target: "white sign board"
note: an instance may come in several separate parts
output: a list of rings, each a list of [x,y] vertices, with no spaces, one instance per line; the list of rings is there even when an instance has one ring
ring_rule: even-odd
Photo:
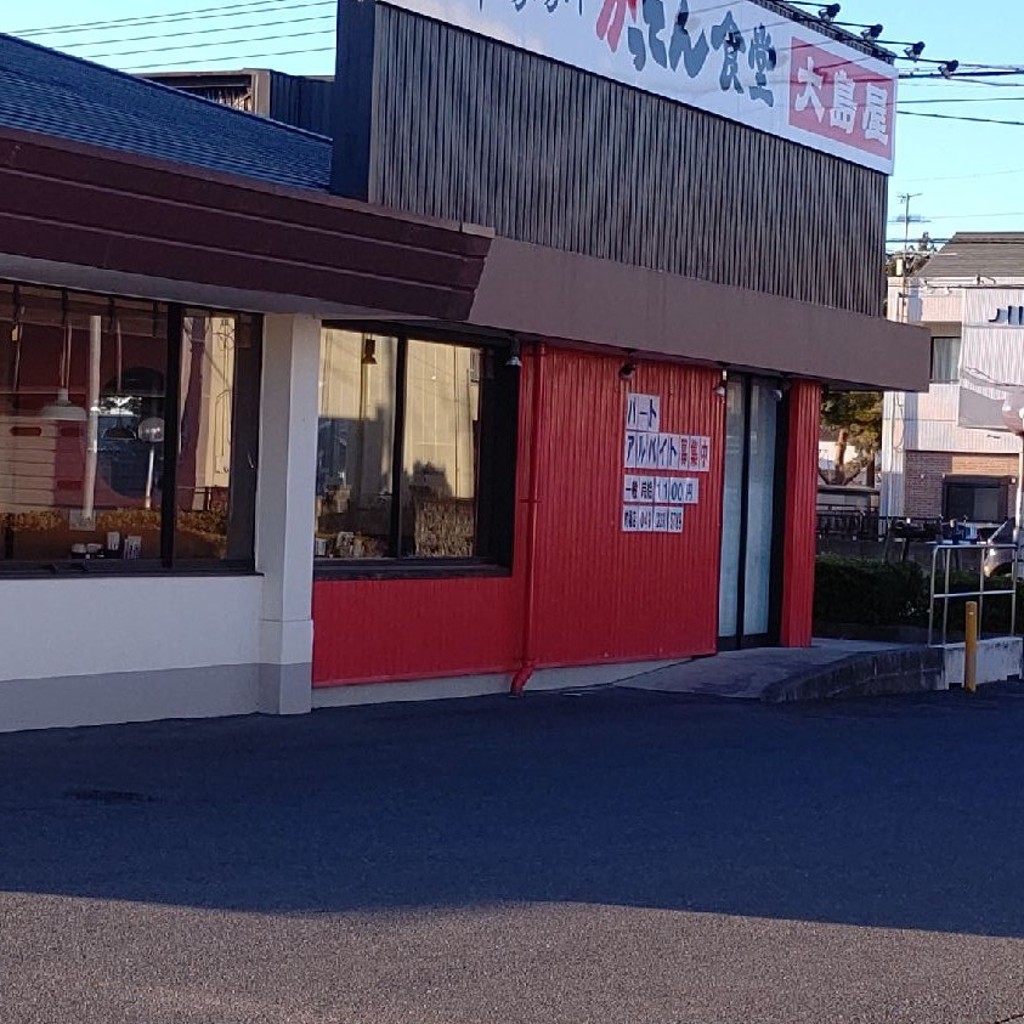
[[[711,439],[703,435],[678,435],[661,431],[661,405],[659,396],[629,394],[627,398],[625,439],[623,463],[626,470],[654,470],[649,473],[625,473],[623,480],[621,530],[630,533],[683,533],[683,506],[699,504],[699,478],[679,475],[658,475],[658,471],[686,471],[709,472]]]
[[[384,2],[467,30],[886,173],[893,169],[897,72],[895,67],[746,0],[386,0]]]
[[[960,377],[958,419],[959,426],[994,431],[1008,430],[1002,415],[1002,404],[1011,393],[1024,390],[1024,289],[1002,289],[979,288],[967,290],[965,297],[959,373]]]

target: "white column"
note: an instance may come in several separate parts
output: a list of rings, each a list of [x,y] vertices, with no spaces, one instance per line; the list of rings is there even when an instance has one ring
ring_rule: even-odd
[[[311,710],[313,538],[314,534],[319,362],[321,322],[313,317],[276,315],[265,317],[260,449],[257,506],[256,569],[264,575],[261,629],[260,710],[275,714],[299,714]]]
[[[883,398],[882,443],[880,483],[880,512],[883,516],[896,517],[903,515],[905,495],[905,406],[906,394],[902,392],[885,392]]]

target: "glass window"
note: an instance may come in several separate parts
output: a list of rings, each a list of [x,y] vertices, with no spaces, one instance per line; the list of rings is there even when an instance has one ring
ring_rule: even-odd
[[[258,344],[252,319],[231,314],[190,313],[184,317],[180,377],[180,425],[176,479],[175,557],[180,560],[237,559],[252,557],[252,528],[249,522],[255,491],[256,422],[252,398],[258,391]]]
[[[471,558],[475,553],[476,513],[477,443],[479,421],[479,379],[474,377],[474,364],[479,364],[480,351],[466,347],[409,340],[408,347],[407,390],[405,421],[404,478],[409,484],[403,494],[403,553],[422,558]]]
[[[398,359],[397,339],[336,330],[324,330],[321,345],[320,402],[318,426],[316,555],[343,558],[385,558],[395,554],[391,543],[394,484],[394,454]]]
[[[518,376],[499,350],[454,343],[329,329],[322,332],[315,553],[320,559],[466,559],[482,557],[505,562],[510,553],[518,395]]]
[[[933,337],[931,344],[931,381],[937,383],[952,383],[959,381],[959,361],[961,342],[960,337]]]
[[[184,336],[181,308],[162,304],[17,285],[0,285],[0,567],[5,563],[156,562],[166,567],[194,558],[252,558],[251,506],[229,528],[229,501],[216,495],[234,490],[235,465],[240,454],[254,461],[254,449],[232,446],[232,396],[244,385],[247,405],[245,437],[254,439],[258,378],[253,372],[253,359],[233,360],[234,341],[219,353],[185,352],[168,340]],[[234,339],[236,323],[245,318],[225,317],[217,321]],[[254,471],[240,474],[243,486],[254,490]],[[172,414],[180,399],[183,416]]]

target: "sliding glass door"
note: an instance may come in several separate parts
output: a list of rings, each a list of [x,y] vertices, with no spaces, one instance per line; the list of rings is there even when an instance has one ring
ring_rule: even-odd
[[[781,568],[780,540],[783,524],[779,499],[781,492],[778,454],[784,396],[775,384],[742,377],[728,382],[726,398],[726,431],[719,609],[719,648],[724,649],[772,644],[778,639],[777,610]]]

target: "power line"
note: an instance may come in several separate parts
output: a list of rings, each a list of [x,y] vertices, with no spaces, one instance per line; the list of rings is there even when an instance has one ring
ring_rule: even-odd
[[[87,59],[96,60],[127,57],[132,56],[144,56],[156,53],[165,53],[186,50],[190,51],[214,47],[223,48],[227,45],[233,46],[290,39],[307,38],[313,36],[324,36],[326,29],[318,29],[299,32],[250,37],[239,39],[227,44],[221,40],[202,43],[193,43],[155,48],[146,48],[138,50],[120,51],[89,55]]]
[[[77,49],[88,47],[121,44],[200,35],[204,36],[213,34],[238,31],[238,25],[226,25],[219,27],[204,27],[196,29],[175,32],[172,37],[162,33],[120,38],[108,38],[92,40],[85,42],[71,42],[63,45],[63,49]],[[245,31],[262,28],[284,26],[306,23],[326,21],[333,25],[333,15],[310,15],[299,18],[247,24],[244,28]]]
[[[927,218],[928,221],[941,220],[949,220],[975,218],[974,219],[1000,217],[1024,217],[1024,211],[1008,211],[1006,212],[988,213],[950,214],[939,215]]]
[[[301,55],[330,53],[334,54],[337,49],[333,46],[328,47],[310,48],[255,54],[228,56],[219,58],[207,58],[201,61],[162,62],[148,65],[137,66],[127,70],[131,73],[146,71],[190,67],[198,63],[207,64],[233,62],[240,67],[247,66],[251,67],[254,61],[270,58]]]
[[[1023,84],[1014,82],[994,81],[974,73],[963,74],[958,72],[949,77],[934,75],[905,75],[900,77],[901,84],[916,84],[932,86],[959,85],[967,86],[974,85],[991,88],[1003,88],[1020,89]],[[988,74],[1000,77],[1019,75],[1024,77],[1024,69],[1015,72],[997,71]]]
[[[210,7],[189,9],[162,14],[146,15],[102,21],[74,23],[53,26],[29,28],[22,30],[10,30],[8,34],[28,38],[59,33],[93,31],[121,26],[128,27],[225,17],[237,17],[252,13],[262,14],[283,9],[288,12],[313,7],[335,6],[335,0],[305,0],[301,3],[288,3],[284,0],[246,0],[246,2]]]
[[[899,107],[914,104],[945,104],[968,103],[984,103],[988,104],[1002,102],[1024,102],[1024,95],[1018,96],[994,97],[961,97],[920,99],[900,100]]]
[[[900,178],[897,176],[896,180],[911,182],[934,182],[949,181],[972,180],[978,178],[984,178],[1000,176],[1017,175],[1024,174],[1024,167],[994,171],[977,174],[932,177],[916,178]]]
[[[1006,120],[929,112],[898,110],[904,116],[912,116],[965,122],[1024,127],[1024,121],[1014,120]]]

